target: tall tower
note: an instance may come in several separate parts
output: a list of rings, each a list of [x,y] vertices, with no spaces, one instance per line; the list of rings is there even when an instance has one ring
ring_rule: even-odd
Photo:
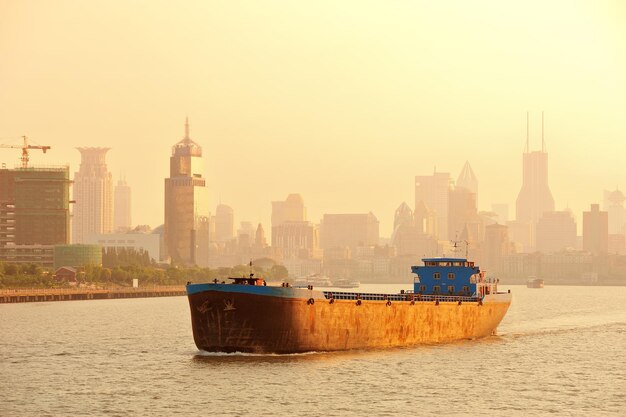
[[[462,187],[466,189],[475,194],[477,194],[478,188],[478,181],[468,161],[466,161],[459,176],[457,180],[456,187]]]
[[[123,231],[128,230],[132,227],[131,216],[131,188],[126,183],[125,179],[120,179],[115,187],[114,210],[114,229],[117,231]]]
[[[255,241],[255,246],[260,249],[267,247],[267,241],[265,237],[265,233],[261,223],[259,223],[257,229],[256,228]]]
[[[527,117],[527,141],[526,150],[523,156],[523,183],[516,202],[516,221],[537,223],[542,216],[544,212],[550,212],[554,211],[555,205],[553,197],[548,184],[548,155],[545,149],[543,122],[543,112],[542,114],[542,147],[541,151],[535,151],[531,152],[529,148],[528,127],[528,114]]]
[[[402,226],[413,226],[414,222],[413,213],[409,206],[404,201],[396,210],[394,216],[394,231]]]
[[[72,243],[85,243],[89,234],[113,233],[113,189],[112,176],[107,168],[105,158],[110,148],[81,147],[76,149],[81,152],[81,163],[78,172],[74,174],[73,200],[77,201],[74,206],[72,222]]]
[[[428,209],[434,211],[436,218],[436,229],[435,236],[441,239],[447,239],[448,235],[449,192],[451,187],[451,178],[449,173],[436,172],[430,176],[415,176],[415,207],[417,212],[421,201],[425,204]]]
[[[626,210],[624,207],[624,203],[625,199],[624,194],[619,190],[617,189],[613,191],[604,190],[604,197],[603,210],[608,211],[609,233],[614,234],[619,234],[624,232],[624,225],[626,222]]]
[[[189,125],[187,120],[185,126],[185,137],[172,147],[172,155],[170,159],[170,177],[165,179],[165,210],[164,237],[167,253],[175,263],[204,266],[208,265],[209,231],[209,220],[208,191],[205,180],[202,176],[203,167],[201,147],[189,138]]]

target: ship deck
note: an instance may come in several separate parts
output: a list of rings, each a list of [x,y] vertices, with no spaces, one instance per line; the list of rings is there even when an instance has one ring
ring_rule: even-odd
[[[477,302],[481,299],[479,297],[463,295],[420,294],[416,294],[412,292],[396,293],[389,294],[385,293],[371,293],[349,292],[326,291],[322,291],[326,299],[347,300],[389,301],[425,301],[456,302],[460,301],[465,302]]]

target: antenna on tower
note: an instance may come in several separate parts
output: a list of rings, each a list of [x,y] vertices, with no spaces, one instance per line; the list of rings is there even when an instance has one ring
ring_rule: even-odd
[[[529,153],[529,113],[527,110],[527,130],[526,153]]]
[[[544,131],[544,111],[542,111],[542,152],[545,152],[545,148]]]

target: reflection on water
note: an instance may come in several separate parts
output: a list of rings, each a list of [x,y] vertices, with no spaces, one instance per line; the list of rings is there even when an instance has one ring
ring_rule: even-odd
[[[626,415],[626,361],[623,351],[626,344],[626,288],[576,287],[550,287],[540,290],[515,287],[512,307],[494,337],[450,344],[349,352],[317,352],[289,355],[227,354],[200,352],[193,346],[187,300],[183,297],[0,305],[0,416],[73,415],[306,415],[310,416],[345,415],[544,415],[551,413],[570,415]],[[400,288],[375,286],[367,291],[394,291]]]

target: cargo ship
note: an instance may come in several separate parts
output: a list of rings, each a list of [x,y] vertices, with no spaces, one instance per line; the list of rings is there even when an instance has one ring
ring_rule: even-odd
[[[488,279],[478,266],[464,258],[426,258],[423,266],[413,266],[413,288],[395,293],[340,292],[317,290],[312,286],[305,288],[295,288],[286,283],[272,287],[252,274],[239,278],[230,278],[230,283],[222,282],[187,284],[194,341],[198,349],[209,352],[293,353],[383,348],[441,343],[492,336],[511,304],[511,292],[498,292],[498,279]]]

